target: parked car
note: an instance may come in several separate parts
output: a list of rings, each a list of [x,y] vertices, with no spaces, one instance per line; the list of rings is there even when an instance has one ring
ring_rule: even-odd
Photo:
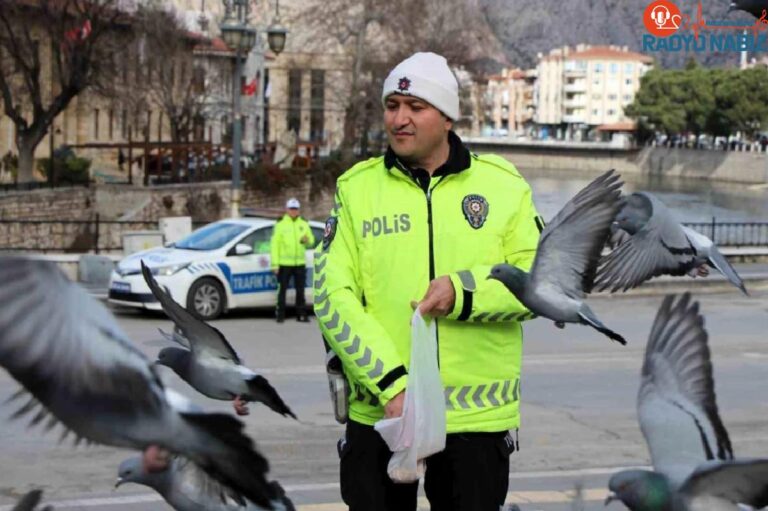
[[[118,263],[110,278],[108,299],[113,304],[161,311],[161,306],[151,293],[141,274],[141,260],[147,265],[158,282],[176,301],[205,320],[211,320],[232,309],[247,307],[273,307],[276,302],[277,279],[270,269],[270,241],[275,220],[259,218],[244,218],[217,221],[194,231],[189,235],[171,246],[153,248],[130,255]],[[305,293],[307,303],[312,304],[312,276],[313,250],[306,250],[307,275]],[[309,221],[316,242],[323,238],[324,226],[323,222]],[[290,288],[287,298],[288,303],[292,303],[295,293]]]

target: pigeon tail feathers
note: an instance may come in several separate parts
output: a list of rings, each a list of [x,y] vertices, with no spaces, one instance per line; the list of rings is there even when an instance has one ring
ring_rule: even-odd
[[[245,397],[251,401],[258,401],[262,402],[272,410],[284,416],[290,416],[298,421],[297,417],[291,410],[268,381],[267,379],[260,375],[255,375],[247,381],[249,392]]]
[[[627,344],[625,339],[622,336],[606,327],[596,316],[586,304],[582,304],[578,314],[584,324],[591,326],[611,339],[623,345]]]

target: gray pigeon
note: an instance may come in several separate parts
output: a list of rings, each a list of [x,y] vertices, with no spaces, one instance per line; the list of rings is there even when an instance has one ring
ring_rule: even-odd
[[[254,502],[267,506],[274,492],[265,478],[269,464],[243,432],[243,423],[230,415],[195,413],[185,398],[164,387],[152,364],[129,340],[109,311],[79,286],[69,281],[54,263],[15,257],[1,257],[0,263],[0,363],[33,397],[13,415],[19,417],[39,408],[30,425],[37,424],[48,416],[48,430],[59,422],[78,437],[94,443],[140,450],[152,446],[160,446],[191,459],[212,476]],[[17,399],[25,392],[19,392],[13,397]]]
[[[54,507],[48,506],[41,508],[37,507],[42,497],[42,490],[37,489],[29,492],[22,497],[17,504],[13,507],[12,511],[53,511]]]
[[[499,280],[534,314],[553,320],[557,326],[562,328],[565,323],[579,323],[591,326],[615,341],[626,344],[622,337],[605,326],[582,299],[591,291],[601,251],[610,234],[610,226],[621,206],[621,177],[612,170],[596,179],[569,201],[543,230],[539,239],[537,251],[530,274],[510,264],[499,264],[493,267],[488,278]]]
[[[646,192],[635,192],[628,197],[625,205],[616,217],[613,230],[627,233],[629,237],[600,261],[595,288],[601,291],[610,288],[611,292],[633,288],[653,277],[666,274],[677,276],[688,274],[695,275],[697,268],[707,263],[716,268],[734,285],[747,295],[743,282],[734,269],[709,238],[680,224],[669,209],[655,196]]]
[[[239,397],[245,401],[260,401],[279,414],[296,418],[294,414],[266,379],[243,365],[238,355],[220,331],[191,314],[160,288],[150,271],[142,261],[142,271],[144,278],[153,294],[159,301],[164,311],[176,325],[171,339],[180,344],[189,346],[190,350],[174,347],[163,348],[159,353],[157,363],[168,367],[199,392],[211,398],[230,401]]]
[[[695,511],[704,509],[714,511],[738,511],[738,503],[761,509],[768,504],[768,460],[734,460],[730,441],[717,409],[711,363],[703,317],[699,313],[698,303],[689,301],[691,296],[687,293],[675,302],[675,295],[666,296],[658,312],[646,348],[637,403],[640,426],[650,451],[654,471],[630,470],[620,472],[610,477],[608,502],[619,499],[632,511]]]
[[[238,500],[238,495],[212,478],[193,463],[182,457],[174,456],[166,470],[159,472],[148,473],[144,468],[141,457],[135,457],[124,460],[119,467],[116,488],[126,483],[133,483],[145,485],[157,491],[171,507],[178,511],[260,511],[266,509],[250,502]],[[271,509],[278,511],[295,511],[295,507],[285,494],[279,483],[272,481],[271,485],[275,496],[271,503]]]

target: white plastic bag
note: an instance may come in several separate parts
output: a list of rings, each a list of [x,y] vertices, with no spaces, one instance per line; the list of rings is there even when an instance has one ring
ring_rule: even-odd
[[[424,461],[427,457],[444,449],[446,440],[446,410],[443,389],[437,362],[437,349],[436,328],[433,320],[428,325],[417,310],[411,319],[411,354],[409,371],[402,416],[397,418],[383,419],[377,422],[375,427],[393,453],[388,466],[388,474],[394,482],[414,482],[424,475]]]

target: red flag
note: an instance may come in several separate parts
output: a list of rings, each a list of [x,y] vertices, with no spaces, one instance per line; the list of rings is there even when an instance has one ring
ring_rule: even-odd
[[[254,78],[251,82],[244,85],[242,89],[242,94],[247,96],[251,96],[256,94],[258,82],[257,83],[257,78]]]
[[[86,19],[82,27],[72,29],[64,33],[65,38],[68,42],[72,43],[85,40],[90,34],[92,30],[92,26],[90,20]]]

